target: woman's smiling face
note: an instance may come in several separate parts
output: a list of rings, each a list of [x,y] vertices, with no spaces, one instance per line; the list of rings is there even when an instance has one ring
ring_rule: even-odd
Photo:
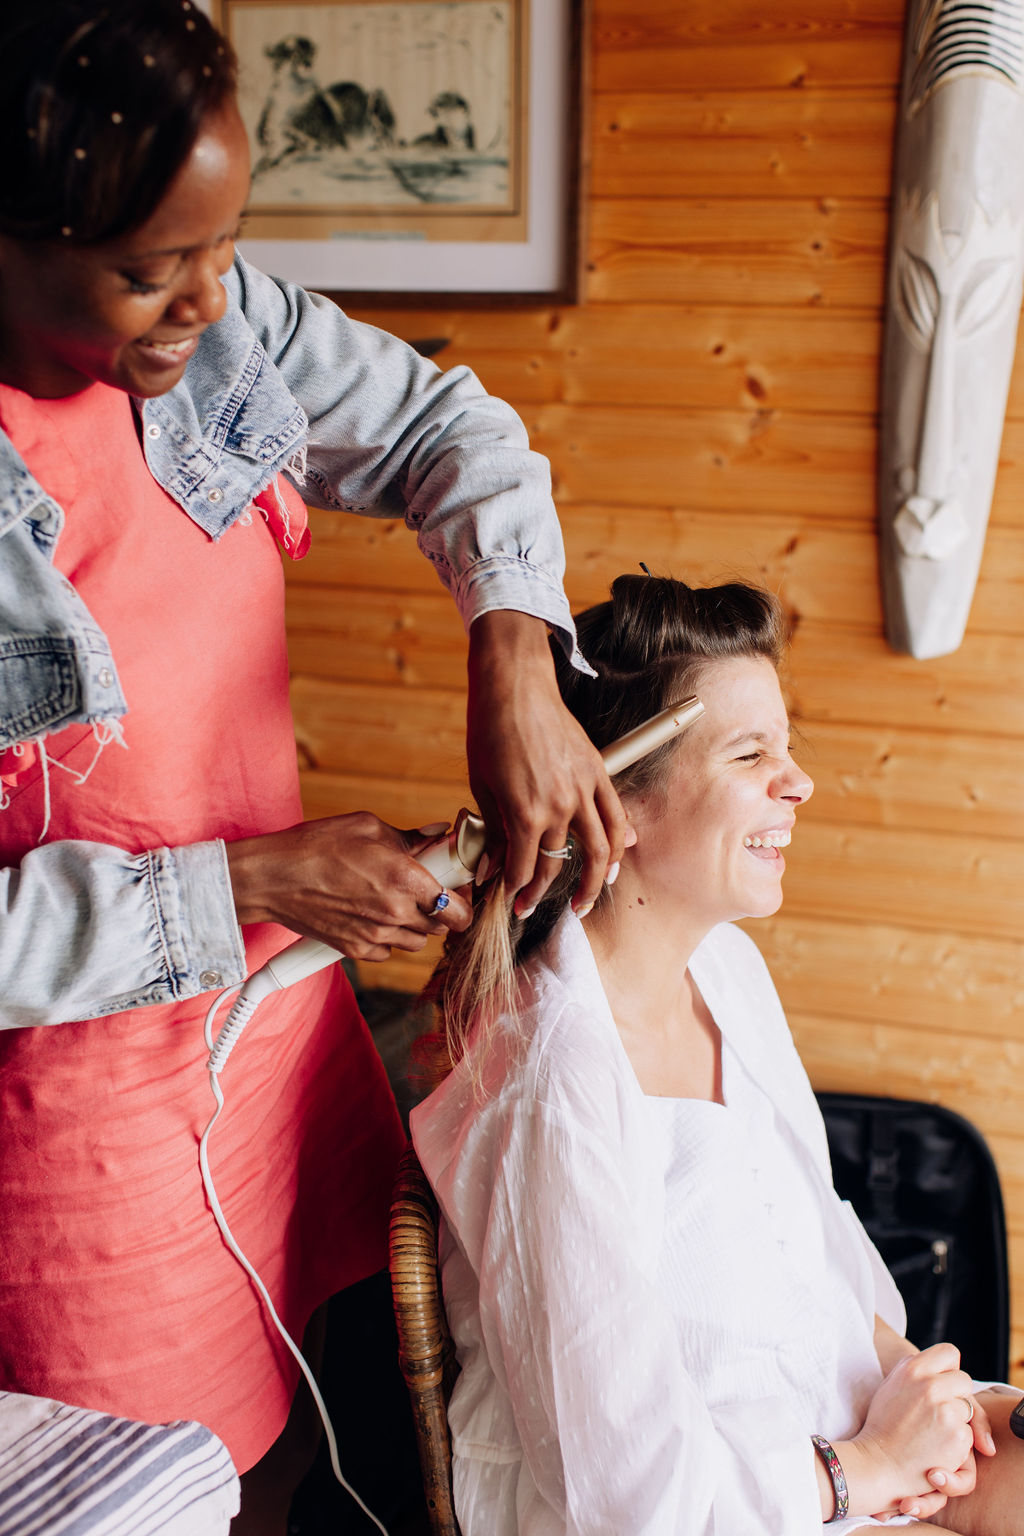
[[[628,857],[637,894],[643,902],[661,908],[681,905],[693,925],[706,931],[719,922],[773,914],[781,904],[785,860],[781,849],[788,844],[797,809],[812,793],[813,783],[789,755],[790,727],[775,668],[764,658],[735,658],[706,664],[694,686],[705,707],[705,714],[684,734],[662,790],[628,805],[639,843]]]
[[[203,331],[223,316],[227,299],[220,278],[232,264],[235,234],[249,191],[249,161],[246,131],[234,103],[206,119],[190,153],[152,215],[139,227],[111,241],[80,246],[51,241],[30,242],[0,236],[0,379],[39,397],[65,397],[97,381],[145,398],[163,394],[179,381]]]

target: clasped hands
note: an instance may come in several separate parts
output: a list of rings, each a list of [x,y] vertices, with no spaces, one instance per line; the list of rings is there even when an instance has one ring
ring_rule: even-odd
[[[976,1480],[975,1453],[992,1457],[996,1450],[988,1414],[974,1396],[972,1379],[959,1368],[960,1354],[952,1344],[941,1343],[903,1358],[888,1372],[872,1399],[863,1428],[853,1440],[835,1447],[849,1484],[851,1513],[872,1512],[877,1519],[902,1514],[926,1520],[943,1508],[949,1498],[973,1492]]]

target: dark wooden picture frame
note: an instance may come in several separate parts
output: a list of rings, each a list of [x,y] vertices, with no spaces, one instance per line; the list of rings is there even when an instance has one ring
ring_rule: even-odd
[[[210,0],[210,10],[240,55],[240,101],[253,147],[254,189],[239,249],[266,271],[328,294],[346,307],[573,304],[579,299],[586,0],[414,0]]]

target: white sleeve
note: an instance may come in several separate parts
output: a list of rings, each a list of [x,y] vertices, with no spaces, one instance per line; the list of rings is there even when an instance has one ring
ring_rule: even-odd
[[[905,1305],[897,1286],[881,1255],[865,1229],[852,1204],[836,1196],[836,1200],[854,1240],[862,1249],[866,1255],[874,1285],[874,1313],[901,1335],[905,1335],[907,1322]]]
[[[734,1536],[820,1536],[821,1514],[810,1443],[781,1401],[738,1400],[711,1414],[689,1376],[666,1298],[652,1276],[650,1206],[615,1135],[592,1134],[558,1108],[535,1101],[513,1105],[493,1178],[480,1278],[481,1321],[491,1365],[508,1391],[529,1474],[567,1536]]]

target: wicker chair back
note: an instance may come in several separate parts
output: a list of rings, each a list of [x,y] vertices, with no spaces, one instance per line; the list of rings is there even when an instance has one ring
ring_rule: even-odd
[[[408,1147],[401,1160],[393,1194],[390,1223],[390,1271],[399,1344],[400,1364],[410,1395],[424,1489],[432,1536],[460,1536],[452,1499],[451,1448],[446,1409],[458,1370],[444,1309],[437,1263],[438,1206],[412,1146]]]

